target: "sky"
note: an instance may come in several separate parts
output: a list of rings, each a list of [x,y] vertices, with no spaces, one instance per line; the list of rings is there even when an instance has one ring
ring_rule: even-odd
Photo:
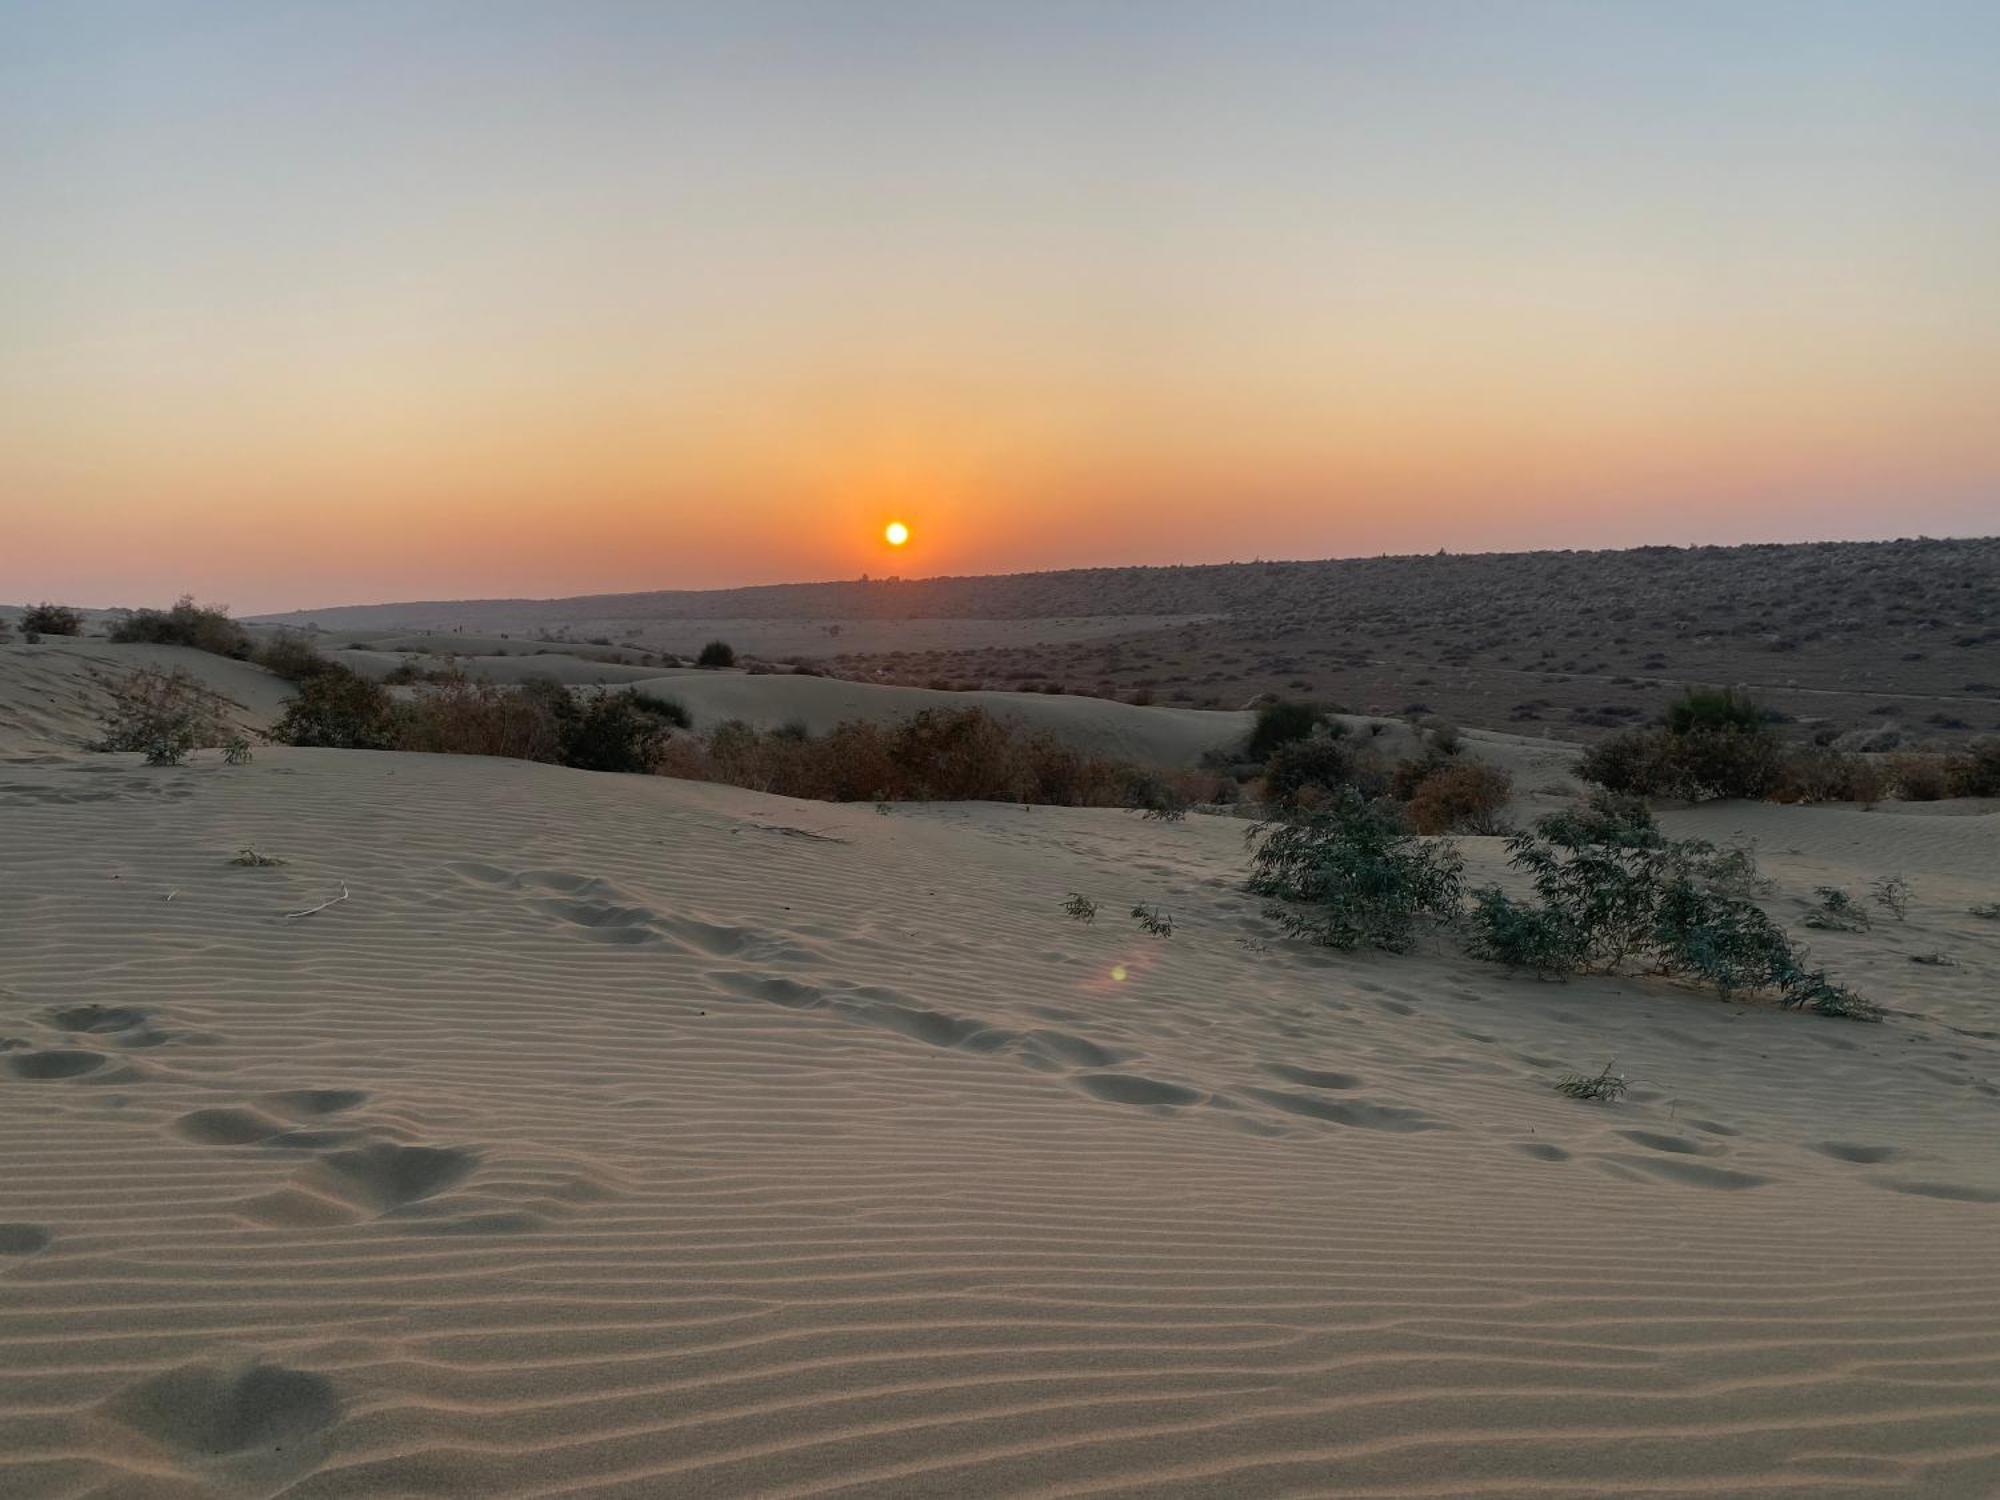
[[[1132,563],[1995,532],[2000,526],[2000,5],[1914,1],[1322,3],[619,3],[0,0],[0,599],[148,605],[186,592],[248,612],[391,599],[534,595]]]

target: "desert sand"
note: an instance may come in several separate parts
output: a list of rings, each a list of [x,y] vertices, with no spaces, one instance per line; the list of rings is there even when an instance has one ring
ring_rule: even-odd
[[[1718,1001],[1661,981],[1520,979],[1448,952],[1335,956],[1280,940],[1246,893],[1241,820],[994,805],[821,805],[701,784],[473,758],[274,748],[167,770],[73,748],[79,645],[3,648],[12,738],[0,755],[0,1492],[10,1499],[387,1496],[1989,1496],[2000,1490],[2000,925],[1966,913],[2000,893],[1993,804],[1853,809],[1721,805],[1667,815],[1672,832],[1755,839],[1784,911],[1815,886],[1902,872],[1918,893],[1906,921],[1823,938],[1822,956],[1893,1012],[1877,1027]],[[1616,1060],[1633,1092],[1614,1106],[1561,1098],[1551,1081]],[[1136,902],[1171,912],[1172,938],[1149,937],[1125,918]],[[1464,841],[1476,870],[1498,870],[1499,840]],[[1070,891],[1102,903],[1090,926],[1063,917]],[[251,718],[271,707],[249,674],[234,695]]]

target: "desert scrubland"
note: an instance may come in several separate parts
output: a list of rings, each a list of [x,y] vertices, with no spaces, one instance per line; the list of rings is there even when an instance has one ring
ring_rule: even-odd
[[[1692,890],[1732,921],[1765,922],[1823,988],[1718,987],[1688,958],[1502,961],[1478,924],[1536,909],[1514,835],[1593,815],[1584,746],[1515,719],[1343,701],[1256,762],[1245,745],[1276,722],[1254,672],[1227,679],[1222,712],[1167,701],[1213,685],[1165,670],[1160,702],[860,681],[862,662],[691,664],[721,610],[678,635],[522,642],[520,617],[464,615],[327,622],[317,649],[388,705],[385,734],[441,733],[534,707],[570,734],[603,699],[667,775],[578,770],[571,737],[510,756],[273,743],[311,678],[256,625],[243,655],[105,638],[116,617],[0,649],[0,1484],[7,1497],[656,1496],[1991,1496],[2000,1486],[2000,798],[1973,794],[1976,734],[1909,730],[1897,751],[1841,751],[1754,682],[1784,720],[1713,729],[1786,755],[1932,753],[1942,779],[1919,799],[1908,761],[1862,798],[1655,797],[1638,844],[1537,845],[1626,861],[1702,849]],[[1338,904],[1253,892],[1259,815],[1329,829],[1366,801],[1449,832],[1386,834],[1393,857],[1455,860],[1454,914],[1346,948],[1309,939]],[[780,797],[741,783],[729,735],[793,775],[814,746],[858,746],[906,769],[911,723],[971,725],[1038,775],[1065,749],[1129,806],[1023,802],[1012,784],[965,799]],[[173,765],[93,747],[133,670],[186,674],[212,720]],[[1903,704],[1992,668],[1993,653],[1938,640],[1894,685]],[[1150,590],[1153,615],[1204,615],[1203,651],[1265,628],[1205,597]],[[1667,674],[1629,694],[1677,747]],[[1059,613],[1038,652],[1111,650]],[[1953,597],[1905,604],[1965,633]]]

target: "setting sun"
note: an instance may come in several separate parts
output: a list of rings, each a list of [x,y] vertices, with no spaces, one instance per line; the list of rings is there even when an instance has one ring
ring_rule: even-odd
[[[892,521],[885,527],[884,536],[888,544],[895,547],[903,546],[910,538],[909,528],[903,523],[899,521]]]

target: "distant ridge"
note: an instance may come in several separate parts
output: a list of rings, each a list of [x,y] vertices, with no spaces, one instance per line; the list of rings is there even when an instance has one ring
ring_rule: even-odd
[[[1927,568],[1936,607],[1951,611],[2000,582],[2000,537],[1855,542],[1768,543],[1701,547],[1650,546],[1623,550],[1401,555],[1366,558],[1092,568],[1014,574],[868,579],[554,597],[415,601],[333,606],[257,616],[262,622],[357,629],[530,627],[581,620],[982,618],[1017,619],[1091,615],[1267,615],[1305,608],[1317,613],[1334,603],[1368,608],[1433,589],[1540,594],[1554,577],[1587,592],[1692,588],[1697,596],[1739,588],[1758,590],[1775,576],[1812,576],[1822,585],[1861,584],[1886,568]]]

